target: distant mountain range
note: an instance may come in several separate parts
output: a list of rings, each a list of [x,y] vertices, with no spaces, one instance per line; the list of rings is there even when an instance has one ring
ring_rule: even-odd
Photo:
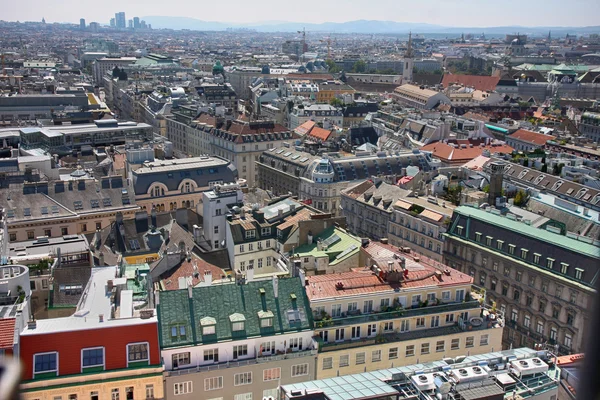
[[[430,33],[441,34],[446,33],[450,34],[471,33],[500,34],[512,33],[533,34],[547,34],[550,30],[555,37],[567,34],[579,34],[600,33],[600,26],[576,27],[532,27],[514,26],[492,27],[447,27],[438,25],[419,23],[409,23],[389,21],[359,20],[338,23],[336,22],[328,22],[316,24],[278,21],[244,24],[213,21],[205,21],[188,17],[148,16],[142,18],[156,29],[183,29],[203,31],[222,31],[230,28],[237,29],[244,28],[253,29],[260,32],[295,32],[303,29],[314,32],[375,34],[388,33],[406,34],[410,31],[421,34]]]

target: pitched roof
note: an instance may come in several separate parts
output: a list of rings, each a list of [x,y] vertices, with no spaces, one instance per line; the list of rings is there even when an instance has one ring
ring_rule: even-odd
[[[445,162],[450,162],[454,163],[463,162],[467,162],[481,155],[486,150],[493,154],[496,153],[507,154],[511,153],[514,149],[503,142],[494,142],[487,144],[482,141],[472,140],[449,140],[450,143],[438,142],[430,143],[420,149],[423,151],[430,151],[435,157],[440,159]]]
[[[316,126],[312,128],[308,134],[308,136],[324,141],[325,141],[331,136],[332,132],[331,130],[324,129],[317,126]]]
[[[194,254],[189,262],[187,259],[173,269],[162,274],[160,278],[164,288],[164,290],[179,290],[179,278],[191,278],[193,287],[205,281],[205,273],[210,272],[213,280],[220,280],[225,273],[224,273],[223,269],[208,262],[199,257]]]
[[[278,297],[274,293],[274,284],[270,281],[252,281],[242,285],[232,283],[193,288],[191,300],[187,290],[179,290],[160,292],[158,305],[159,327],[162,348],[199,344],[214,343],[220,341],[242,339],[259,336],[271,336],[288,332],[310,330],[313,326],[313,320],[305,290],[299,277],[293,278],[282,278],[278,280]],[[260,311],[273,313],[274,317],[270,327],[261,327],[259,315]],[[201,323],[202,318],[204,323],[215,322],[215,334],[203,335]],[[174,326],[184,326],[185,337],[172,337],[170,329]],[[232,331],[232,319],[245,321],[243,331]],[[206,317],[214,319],[209,321]]]
[[[353,255],[358,254],[361,243],[359,239],[347,233],[343,230],[335,227],[330,227],[324,231],[314,239],[315,243],[306,244],[301,246],[293,251],[301,257],[307,256],[320,257],[330,257],[329,265],[335,265],[342,261],[347,259]],[[328,241],[332,243],[322,250],[318,250],[317,240]]]
[[[0,319],[0,349],[12,349],[14,345],[14,341],[16,320],[15,318],[7,318],[3,319]]]
[[[545,145],[547,141],[556,139],[556,136],[547,135],[523,129],[519,129],[512,134],[508,136],[510,138],[531,143],[537,145],[542,146],[540,145]]]
[[[308,134],[315,125],[315,121],[309,120],[295,128],[294,132],[302,136]]]
[[[494,91],[500,79],[500,76],[489,76],[467,75],[461,75],[445,74],[442,79],[442,84],[445,89],[452,84],[458,84],[469,87],[472,87],[478,90],[487,91]]]

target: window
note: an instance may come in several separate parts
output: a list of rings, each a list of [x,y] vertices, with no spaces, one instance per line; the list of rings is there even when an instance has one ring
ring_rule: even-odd
[[[303,346],[302,342],[302,338],[301,337],[299,338],[291,338],[289,341],[289,348],[293,350],[294,351],[302,350]]]
[[[68,228],[66,227],[62,227],[61,230],[61,235],[64,236],[68,235]]]
[[[349,355],[341,355],[340,358],[339,366],[342,367],[347,367],[349,364]]]
[[[331,315],[333,318],[342,316],[341,315],[342,304],[333,304],[332,306],[332,310]]]
[[[192,385],[192,381],[187,381],[185,382],[175,383],[174,386],[174,395],[179,395],[188,394],[193,392]]]
[[[184,325],[178,325],[176,326],[172,326],[171,329],[171,337],[175,339],[179,338],[184,339],[185,339],[186,335],[186,329]]]
[[[517,322],[518,318],[518,313],[514,308],[511,312],[511,321]]]
[[[376,350],[372,351],[372,357],[371,355],[372,362],[377,362],[381,361],[381,350]]]
[[[563,341],[565,347],[570,348],[572,344],[572,336],[569,334],[565,334],[564,341],[564,343]]]
[[[398,357],[398,348],[396,347],[392,347],[394,348],[390,348],[388,352],[388,357],[390,360],[399,358]]]
[[[486,236],[486,244],[487,246],[491,246],[492,244],[492,242],[493,238],[489,236]]]
[[[584,270],[579,268],[576,268],[575,271],[575,279],[579,280],[583,280]]]
[[[238,346],[233,346],[233,359],[237,359],[248,355],[248,352],[247,345],[236,345]]]
[[[389,307],[390,303],[390,299],[389,298],[385,298],[380,300],[380,310],[383,311],[388,307]]]
[[[327,358],[323,358],[323,370],[332,369],[333,364],[333,360],[332,357],[325,357]]]
[[[539,311],[543,313],[544,311],[545,313],[546,304],[545,302],[541,301],[539,303]]]
[[[351,337],[352,339],[356,339],[360,338],[361,334],[360,333],[360,326],[355,326],[351,328]]]
[[[365,357],[365,352],[361,352],[356,354],[356,365],[363,364],[365,363],[366,355]]]
[[[547,267],[548,269],[552,269],[554,264],[554,262],[555,260],[551,258],[547,258]]]
[[[31,240],[32,239],[34,239],[34,231],[27,231],[27,238]]]
[[[410,320],[406,319],[402,321],[401,320],[400,332],[408,332],[410,329]]]
[[[568,274],[569,264],[561,262],[561,274],[567,275]]]
[[[541,254],[535,253],[534,252],[533,262],[534,264],[539,265],[539,261],[541,256]]]
[[[422,343],[421,346],[421,355],[429,354],[430,350],[430,346],[429,342],[425,343]]]
[[[266,258],[266,266],[271,266],[271,257],[269,256],[267,257]]]
[[[373,311],[373,300],[365,300],[363,304],[363,313],[369,313]]]
[[[244,252],[244,246],[242,243],[239,247],[239,252],[242,253]]]
[[[485,335],[481,335],[480,340],[480,346],[487,346],[489,342],[489,335],[487,334],[483,334]]]
[[[308,375],[308,363],[304,363],[304,364],[293,365],[291,371],[291,375],[292,377]]]
[[[111,399],[114,400],[119,400],[120,398],[120,392],[119,388],[113,388],[111,391]],[[190,384],[192,383],[190,382],[189,382]]]
[[[445,341],[443,340],[436,342],[436,352],[441,352],[445,351]]]
[[[219,360],[218,353],[218,349],[206,349],[208,350],[204,350],[203,355],[205,363],[206,362],[218,362]]]
[[[455,300],[456,302],[460,302],[464,301],[465,297],[465,290],[463,289],[459,289],[461,290],[456,290],[456,296]]]
[[[576,302],[577,304],[577,292],[571,292],[570,295],[570,302],[575,304]]]
[[[263,266],[263,259],[261,258],[259,258],[257,264],[258,268],[262,268]]]
[[[445,318],[445,322],[448,323],[446,324],[454,322],[454,314],[446,314]]]
[[[522,271],[517,271],[516,276],[516,280],[519,282],[521,282],[522,278]]]
[[[351,302],[347,304],[349,305],[348,306],[347,310],[348,312],[352,312],[357,311],[357,302]]]
[[[547,293],[548,293],[548,283],[546,282],[542,282],[542,284],[541,288],[542,292]]]
[[[335,340],[338,341],[342,341],[344,340],[345,330],[344,328],[340,328],[335,330]]]
[[[434,293],[428,293],[427,296],[427,300],[429,305],[433,305],[436,299],[436,294]]]
[[[466,340],[465,345],[467,348],[472,347],[474,347],[474,337],[472,336],[468,336],[470,337],[466,337]]]
[[[389,332],[393,331],[393,322],[384,322],[383,325],[383,331],[385,332]]]
[[[134,344],[127,344],[128,358],[128,363],[148,362],[149,360],[148,343],[138,343]]]
[[[247,239],[251,238],[255,238],[256,234],[256,230],[252,229],[245,232],[245,236]]]
[[[191,363],[190,360],[190,352],[185,352],[183,353],[177,353],[172,355],[172,360],[173,368],[178,368],[179,366],[188,365]]]
[[[535,287],[536,279],[536,277],[530,275],[529,278],[529,284],[530,286]]]
[[[503,247],[504,241],[500,240],[497,240],[497,249],[499,250],[503,250]]]
[[[234,400],[252,400],[252,392],[247,393],[239,394],[234,395]]]
[[[531,317],[529,315],[525,315],[523,324],[525,328],[529,329],[531,324]]]
[[[216,333],[216,329],[215,325],[211,325],[207,326],[203,326],[202,329],[202,335],[211,335]]]
[[[450,291],[443,291],[442,294],[442,300],[445,301],[450,301]]]
[[[504,276],[507,276],[507,278],[510,274],[510,268],[506,267],[504,269]]]
[[[416,320],[416,327],[419,328],[425,327],[425,317],[417,317]]]
[[[520,291],[516,289],[514,289],[513,292],[513,299],[518,302],[520,299]]]
[[[528,250],[526,249],[521,249],[521,258],[525,259],[527,258]]]
[[[516,246],[512,244],[509,244],[508,246],[509,254],[514,255],[515,248]]]
[[[242,331],[245,329],[244,326],[244,321],[238,321],[232,323],[232,331]]]
[[[408,345],[406,348],[405,356],[408,357],[414,356],[415,354],[415,346],[413,345]]]
[[[567,312],[567,323],[569,326],[573,326],[575,317],[575,314],[573,312],[569,312],[568,314]]]
[[[153,384],[146,384],[145,387],[146,398],[147,400],[152,399],[154,399],[154,388]]]
[[[430,326],[431,328],[438,327],[439,325],[439,316],[432,316],[431,318],[431,322]]]
[[[239,373],[234,375],[234,385],[236,386],[252,384],[252,372],[242,372],[244,373]]]
[[[253,243],[250,243],[248,246],[248,250],[251,251],[253,251]]]
[[[503,296],[507,296],[508,295],[508,291],[509,285],[506,283],[505,282],[502,286],[502,290],[501,292]]]
[[[460,339],[458,338],[451,340],[451,350],[458,350],[460,346]]]
[[[543,334],[544,328],[544,323],[542,321],[538,321],[537,324],[536,328],[536,332],[539,334]]]
[[[58,375],[58,352],[52,352],[50,353],[43,353],[34,355],[34,378],[40,374],[44,374],[44,376]]]
[[[9,237],[10,242],[13,242],[17,240],[16,233],[11,233],[10,232]],[[51,235],[46,235],[49,236]]]
[[[412,305],[415,306],[419,306],[421,302],[421,296],[420,294],[418,295],[413,295],[412,298]]]
[[[481,234],[480,232],[476,232],[475,234],[476,240],[477,242],[481,242]]]
[[[263,370],[263,381],[268,382],[266,381],[271,381],[280,379],[281,375],[281,368],[279,367],[275,367],[277,368],[272,368]]]
[[[223,376],[219,376],[217,377],[213,377],[204,379],[204,390],[207,391],[215,390],[224,388],[223,387]]]
[[[97,369],[101,368],[104,369],[104,347],[97,347],[99,348],[82,349],[82,369],[93,368]]]

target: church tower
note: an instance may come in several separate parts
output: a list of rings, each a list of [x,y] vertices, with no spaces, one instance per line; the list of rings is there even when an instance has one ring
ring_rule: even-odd
[[[413,60],[412,37],[412,33],[410,32],[406,51],[404,57],[404,61],[402,79],[403,84],[407,83],[412,82],[413,78]]]

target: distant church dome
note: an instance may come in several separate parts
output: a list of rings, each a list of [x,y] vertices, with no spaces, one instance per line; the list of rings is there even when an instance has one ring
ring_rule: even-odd
[[[223,75],[224,73],[224,69],[220,61],[218,59],[212,69],[213,76],[214,75],[219,75],[219,74]]]

